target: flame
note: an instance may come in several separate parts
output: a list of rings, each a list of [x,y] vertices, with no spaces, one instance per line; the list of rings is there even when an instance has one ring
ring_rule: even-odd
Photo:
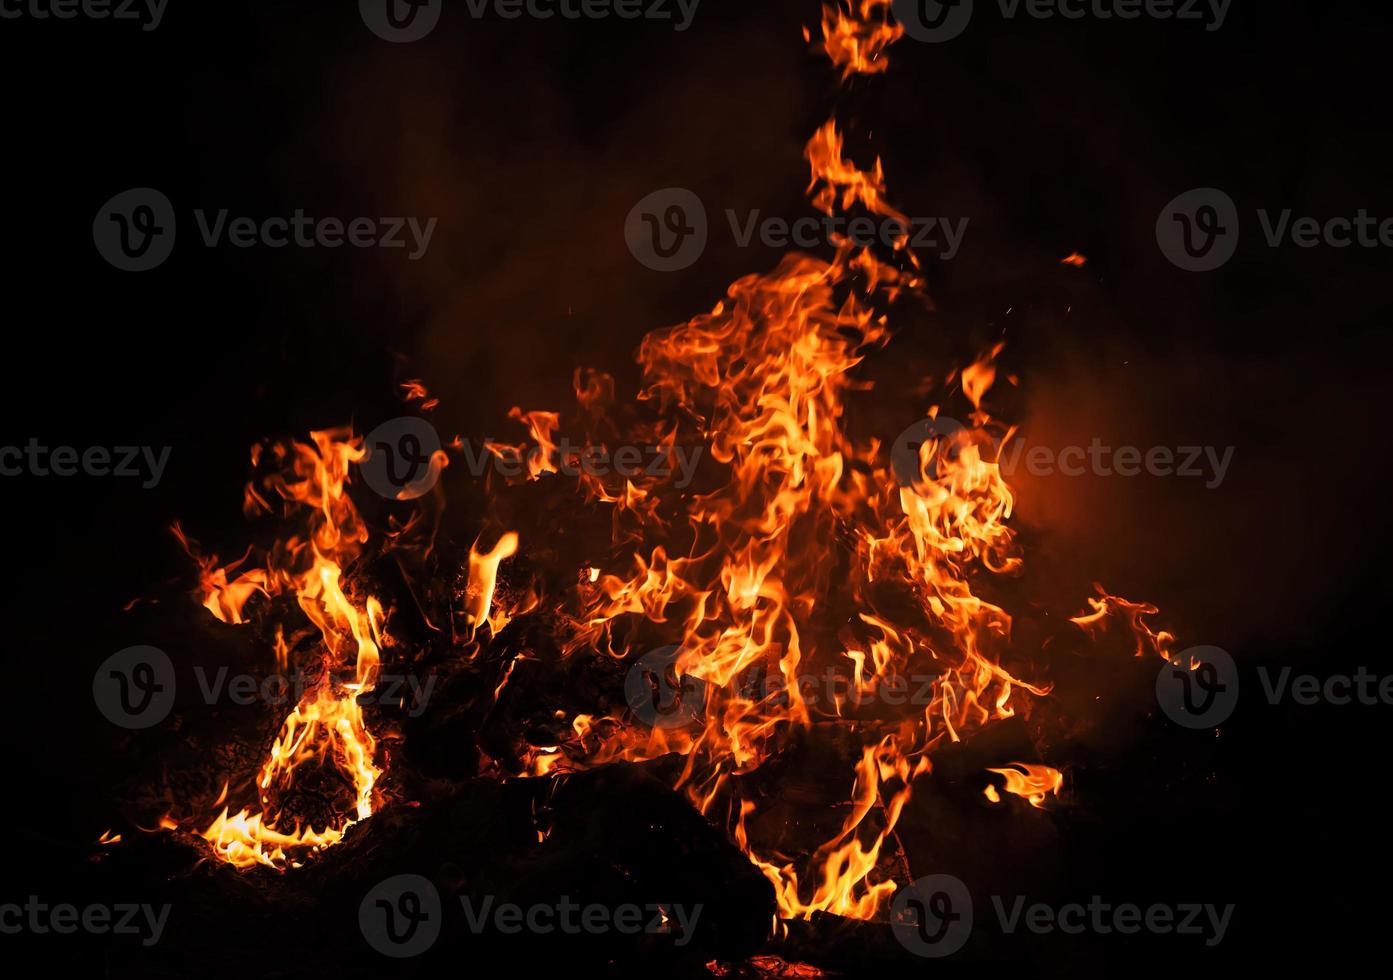
[[[262,569],[252,569],[241,573],[231,582],[228,577],[235,573],[250,556],[250,551],[241,559],[226,566],[218,567],[218,555],[202,556],[199,552],[198,544],[186,535],[179,523],[175,522],[171,527],[171,531],[184,549],[199,566],[199,583],[200,603],[221,621],[231,624],[240,624],[246,621],[243,616],[243,607],[256,594],[266,594],[267,576]]]
[[[649,422],[616,409],[614,379],[594,371],[575,372],[576,409],[597,447],[614,435],[672,454],[680,444],[704,447],[700,480],[691,490],[651,471],[614,481],[586,473],[577,477],[587,504],[612,509],[610,548],[586,557],[547,606],[564,654],[608,657],[627,666],[657,646],[676,646],[674,673],[696,693],[693,722],[685,727],[650,727],[628,714],[575,713],[550,745],[518,744],[515,766],[490,769],[506,779],[677,754],[684,762],[675,785],[699,811],[726,830],[772,884],[782,920],[824,912],[864,920],[880,915],[898,886],[885,847],[916,787],[932,775],[934,751],[1024,712],[1050,692],[1029,652],[1012,647],[1012,616],[993,600],[996,580],[1018,573],[1023,560],[1010,520],[1016,501],[996,462],[982,454],[1001,344],[992,345],[958,375],[974,429],[920,447],[916,477],[904,487],[880,442],[854,439],[844,424],[850,396],[870,386],[854,374],[867,355],[890,342],[889,309],[905,296],[924,298],[918,260],[908,248],[908,218],[889,204],[881,160],[864,169],[849,159],[843,130],[830,118],[806,144],[811,204],[828,215],[859,210],[905,225],[885,257],[836,239],[830,257],[790,253],[771,271],[739,278],[709,312],[645,336],[637,352]],[[345,491],[350,466],[365,457],[360,438],[341,430],[253,450],[253,465],[267,474],[247,487],[244,507],[250,516],[271,515],[276,501],[294,529],[266,551],[223,567],[175,529],[199,565],[198,601],[224,623],[244,623],[252,605],[291,595],[318,634],[320,681],[285,719],[256,780],[260,807],[227,805],[203,834],[219,857],[237,866],[295,867],[374,812],[382,769],[356,697],[373,685],[385,640],[383,607],[348,583],[369,533]],[[776,758],[795,761],[803,734],[834,727],[849,766],[829,790],[828,822],[816,846],[790,855],[761,823],[772,802],[746,779]],[[886,20],[889,0],[863,0],[823,8],[823,49],[844,77],[886,71],[886,50],[903,32]],[[487,621],[493,635],[543,602],[535,591],[501,609],[497,600],[501,564],[520,549],[519,535],[509,530],[486,550],[481,537],[471,549],[461,605],[471,643]],[[351,800],[325,826],[279,826],[283,799],[303,765],[330,766],[351,790]],[[526,459],[525,483],[556,476],[561,414],[512,409],[533,446],[488,443],[489,451]],[[1164,657],[1171,639],[1145,623],[1157,610],[1101,591],[1075,623],[1094,634],[1116,618]],[[998,770],[1007,790],[1039,806],[1062,786],[1062,774],[1047,766],[1016,763]],[[896,678],[932,676],[926,699],[894,706],[876,696]],[[810,699],[803,682],[828,673],[840,681],[835,698]],[[493,692],[499,699],[526,653],[507,659]],[[406,400],[427,401],[424,384],[407,382]],[[275,658],[286,661],[295,651],[278,631]]]
[[[884,51],[904,35],[904,27],[889,22],[887,16],[891,7],[891,0],[840,0],[834,5],[824,5],[822,12],[822,48],[835,67],[841,68],[843,81],[856,74],[874,74],[886,71],[889,65]],[[805,31],[805,39],[811,39],[809,32]]]
[[[989,772],[1003,776],[1005,780],[1004,790],[1027,799],[1032,806],[1043,809],[1046,796],[1051,793],[1058,796],[1063,784],[1063,773],[1049,766],[1012,762],[1011,766],[1016,768],[988,769]],[[992,803],[1000,802],[1000,798],[994,787],[989,785],[985,794]]]
[[[439,399],[432,397],[423,381],[419,379],[410,379],[399,384],[403,401],[409,404],[413,402],[419,402],[422,411],[431,411],[439,406]]]
[[[878,868],[882,849],[917,778],[931,771],[928,752],[994,720],[1014,716],[1017,695],[1044,696],[1049,688],[1023,679],[1000,662],[1009,638],[1010,616],[973,592],[968,580],[975,565],[1003,575],[1019,566],[1007,520],[1014,500],[998,469],[969,445],[935,477],[924,471],[914,487],[899,488],[878,446],[854,446],[841,427],[846,394],[860,386],[849,374],[889,333],[870,301],[918,285],[910,276],[844,244],[831,262],[793,254],[771,273],[742,278],[712,312],[645,338],[638,355],[647,384],[642,396],[673,414],[694,419],[729,478],[710,492],[684,498],[685,520],[640,528],[663,540],[646,553],[632,553],[630,568],[581,575],[569,649],[593,648],[621,658],[634,652],[635,619],[681,631],[678,671],[711,686],[702,731],[643,731],[630,727],[586,728],[568,750],[572,767],[679,752],[688,756],[680,786],[707,816],[734,813],[733,835],[775,886],[781,915],[807,917],[820,910],[863,919],[874,915],[896,887]],[[857,719],[873,740],[863,747],[850,781],[851,807],[839,832],[817,849],[805,867],[764,853],[744,829],[757,804],[742,797],[735,776],[752,771],[785,747],[790,732],[858,712],[856,703],[810,707],[801,694],[800,673],[829,664],[849,669],[858,700],[891,676],[937,671],[932,699],[911,717]],[[849,203],[887,214],[879,168],[867,175],[844,160],[836,127],[829,124],[815,135],[807,153],[824,204]],[[858,607],[857,628],[834,644],[815,636],[812,621],[823,604]],[[995,348],[964,374],[964,386],[978,405],[994,379]],[[752,671],[775,680],[775,693],[748,698],[739,682]],[[917,611],[908,625],[880,608],[907,602]]]
[[[1154,631],[1146,621],[1146,617],[1157,614],[1159,608],[1149,603],[1135,603],[1109,594],[1103,586],[1094,584],[1099,597],[1086,599],[1092,611],[1073,617],[1069,620],[1082,628],[1087,635],[1096,639],[1106,630],[1109,622],[1115,619],[1121,619],[1135,640],[1134,654],[1141,658],[1149,650],[1167,660],[1171,660],[1171,649],[1174,639],[1173,635],[1164,631]]]
[[[700,719],[688,727],[648,727],[633,719],[577,715],[572,737],[545,748],[519,746],[520,776],[680,754],[686,760],[676,785],[701,812],[726,828],[774,887],[781,918],[809,917],[821,911],[864,920],[878,915],[897,887],[881,853],[918,781],[931,773],[933,750],[1024,710],[1050,693],[1011,649],[1012,616],[984,596],[992,578],[1017,573],[1023,561],[1009,523],[1015,499],[996,462],[981,453],[1001,344],[993,345],[960,373],[974,426],[951,452],[936,439],[920,450],[917,480],[901,487],[879,443],[856,444],[843,428],[848,394],[869,387],[852,375],[867,354],[889,342],[888,307],[905,294],[923,292],[904,214],[890,205],[880,159],[864,170],[848,159],[842,132],[833,118],[815,132],[806,147],[812,204],[827,215],[859,209],[905,225],[890,251],[893,264],[842,238],[830,259],[790,253],[772,272],[740,278],[709,312],[644,337],[637,355],[645,383],[639,395],[661,419],[642,431],[669,446],[687,439],[707,446],[711,465],[701,492],[680,491],[662,477],[586,487],[588,499],[613,507],[613,556],[580,567],[564,623],[566,654],[590,651],[630,663],[648,649],[676,644],[675,676],[699,684]],[[828,723],[859,744],[846,784],[841,825],[804,858],[785,856],[755,831],[767,800],[749,791],[743,778],[792,748],[797,733]],[[885,71],[884,50],[900,33],[885,23],[886,0],[864,0],[857,6],[824,9],[824,48],[844,75]],[[575,384],[580,416],[597,428],[615,398],[612,378],[578,371]],[[894,677],[934,675],[927,703],[891,712],[874,695]],[[1063,777],[1045,765],[1000,771],[1008,788],[1040,805]],[[513,410],[538,448],[529,459],[549,459],[561,422],[559,414]],[[802,681],[830,669],[846,682],[836,698],[809,703]],[[1154,608],[1108,597],[1099,618],[1121,610],[1138,631]],[[491,588],[493,572],[480,555],[481,576]],[[844,625],[835,632],[820,627],[829,617]],[[531,479],[555,468],[533,465]]]
[[[279,511],[297,530],[277,542],[262,556],[262,565],[242,572],[229,585],[229,576],[250,559],[251,551],[233,565],[218,569],[216,557],[199,558],[196,545],[175,525],[174,533],[200,566],[200,603],[224,623],[245,623],[245,604],[255,596],[294,596],[299,609],[320,634],[315,663],[319,678],[283,722],[255,782],[261,807],[273,807],[276,794],[293,792],[296,771],[303,765],[331,766],[351,789],[352,803],[327,826],[279,830],[274,813],[246,806],[233,817],[228,806],[201,834],[219,857],[241,868],[258,864],[278,868],[297,864],[304,855],[339,842],[348,826],[371,815],[374,808],[374,791],[381,771],[375,764],[376,741],[366,725],[356,697],[374,686],[379,668],[385,613],[373,596],[357,597],[344,580],[344,569],[358,558],[369,534],[346,490],[350,466],[366,457],[361,440],[345,428],[311,433],[311,443],[287,442],[254,447],[251,461],[264,474],[247,485],[243,509],[251,516],[269,516]],[[273,647],[278,667],[285,667],[291,651],[279,625]],[[227,787],[214,805],[224,804]]]
[[[489,616],[495,592],[499,567],[504,560],[516,554],[520,540],[516,533],[509,532],[502,535],[491,550],[481,553],[477,540],[470,553],[468,580],[465,597],[465,613],[471,641],[480,624],[489,620],[493,632],[497,634],[509,620],[510,614],[500,612],[492,621]]]

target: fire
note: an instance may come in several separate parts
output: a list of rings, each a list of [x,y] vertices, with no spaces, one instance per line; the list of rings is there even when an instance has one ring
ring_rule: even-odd
[[[518,744],[513,769],[486,760],[485,770],[506,779],[678,754],[684,763],[675,787],[705,816],[725,829],[773,885],[781,918],[809,917],[820,912],[867,920],[881,913],[896,889],[885,847],[914,791],[931,777],[935,750],[1023,712],[1050,693],[1029,652],[1012,647],[1012,615],[994,600],[994,581],[1017,574],[1024,559],[1010,521],[1016,501],[984,439],[1002,345],[994,344],[954,377],[972,408],[972,430],[923,444],[912,480],[903,481],[882,443],[852,437],[845,422],[851,396],[870,387],[855,370],[891,339],[890,317],[898,300],[924,296],[918,260],[908,246],[908,217],[887,203],[887,181],[879,158],[864,169],[850,159],[844,132],[834,117],[806,145],[810,200],[824,214],[864,212],[905,225],[887,256],[837,240],[830,258],[790,253],[772,271],[741,277],[709,312],[645,336],[637,352],[646,422],[615,408],[615,380],[598,372],[576,371],[577,415],[590,431],[662,449],[698,444],[706,452],[693,489],[673,487],[670,476],[647,473],[612,482],[588,473],[578,477],[585,506],[611,508],[611,546],[562,576],[565,592],[495,609],[501,565],[522,546],[513,530],[471,548],[462,611],[471,645],[487,622],[492,634],[544,604],[565,656],[604,656],[628,665],[661,646],[678,649],[673,671],[696,710],[688,727],[649,727],[633,716],[575,713],[548,745]],[[223,567],[175,528],[199,567],[198,601],[225,624],[244,624],[261,603],[291,595],[319,635],[312,658],[321,679],[285,719],[257,776],[258,804],[226,807],[203,833],[219,857],[239,867],[288,867],[333,844],[376,810],[382,769],[356,697],[373,686],[386,642],[386,613],[352,575],[369,533],[346,491],[352,466],[366,457],[360,437],[341,429],[253,451],[260,478],[247,486],[245,507],[249,516],[283,515],[291,530],[270,548]],[[759,824],[771,802],[749,780],[773,759],[796,759],[798,744],[815,731],[835,731],[848,763],[833,792],[822,842],[802,856],[783,853]],[[845,77],[886,71],[886,50],[903,32],[886,20],[889,0],[861,0],[823,10],[824,50]],[[325,826],[281,826],[279,805],[303,766],[331,767],[350,791],[340,812]],[[562,414],[514,408],[509,417],[526,429],[532,446],[489,443],[490,451],[526,459],[525,482],[556,478]],[[1092,634],[1118,619],[1147,647],[1165,656],[1171,638],[1146,624],[1156,609],[1101,592],[1075,623]],[[1016,763],[998,770],[1007,791],[1039,806],[1062,788],[1063,774],[1049,766]],[[927,697],[907,705],[881,697],[899,678],[932,676]],[[811,698],[805,682],[820,675],[837,678],[835,696]],[[434,407],[423,383],[404,385],[406,399]],[[505,689],[525,651],[505,665],[493,696]],[[275,658],[287,662],[295,651],[278,631]]]
[[[385,614],[374,596],[358,596],[344,583],[344,570],[357,558],[369,534],[346,490],[350,467],[366,457],[361,440],[344,429],[311,433],[312,444],[289,442],[254,447],[251,462],[263,475],[246,486],[243,511],[254,517],[279,514],[296,529],[261,556],[261,565],[242,572],[229,584],[229,576],[250,559],[251,551],[233,565],[218,569],[216,558],[198,558],[195,544],[176,526],[174,533],[200,564],[199,602],[225,623],[245,623],[244,606],[253,596],[293,596],[301,612],[318,629],[319,643],[311,666],[318,674],[318,681],[284,721],[255,782],[261,807],[273,806],[273,794],[291,790],[297,769],[303,765],[332,766],[351,789],[353,804],[328,827],[279,829],[273,812],[247,806],[231,817],[229,806],[201,833],[221,858],[242,868],[258,864],[279,868],[339,841],[349,825],[372,815],[375,787],[381,771],[375,764],[376,741],[366,725],[356,697],[374,686],[379,668]],[[277,628],[275,659],[283,667],[289,656],[283,630]]]
[[[903,27],[888,21],[892,0],[838,0],[837,5],[824,5],[822,15],[822,48],[835,67],[841,68],[843,81],[855,74],[874,74],[886,71],[889,65],[884,50],[904,35]],[[811,39],[806,30],[804,38]]]
[[[1099,597],[1086,600],[1092,611],[1072,618],[1071,622],[1079,626],[1091,637],[1098,637],[1114,620],[1121,620],[1135,639],[1134,653],[1138,657],[1144,656],[1148,650],[1167,660],[1171,659],[1171,647],[1175,637],[1164,631],[1154,631],[1145,620],[1158,612],[1157,607],[1149,603],[1136,603],[1111,595],[1100,585],[1094,585]]]
[[[880,445],[857,445],[842,428],[848,394],[867,387],[852,376],[866,355],[889,342],[887,306],[922,288],[916,259],[903,238],[893,244],[894,265],[840,240],[830,261],[793,253],[771,272],[739,279],[711,312],[645,337],[637,353],[645,384],[639,397],[662,417],[651,431],[707,445],[711,464],[704,493],[678,493],[660,478],[627,484],[622,493],[591,486],[590,499],[615,506],[613,560],[591,564],[577,574],[566,651],[594,650],[629,663],[647,649],[677,644],[676,675],[700,683],[701,722],[692,729],[653,727],[582,715],[574,720],[575,739],[527,754],[533,773],[681,753],[687,760],[677,785],[709,819],[722,823],[774,886],[781,917],[808,917],[820,911],[861,919],[877,916],[897,886],[881,865],[881,852],[918,780],[932,773],[932,751],[1023,710],[1050,690],[1012,662],[1010,614],[981,595],[979,578],[1013,574],[1022,561],[1010,524],[1014,494],[971,432],[950,447],[935,439],[921,448],[917,480],[900,487]],[[848,781],[842,826],[802,861],[780,856],[750,830],[764,803],[746,793],[744,777],[788,750],[795,734],[831,722],[861,744]],[[886,202],[886,179],[879,159],[866,171],[850,161],[835,118],[818,129],[806,146],[811,203],[827,215],[859,209],[909,225],[906,216]],[[884,49],[900,35],[884,23],[884,0],[865,0],[854,13],[828,7],[824,19],[825,49],[845,74],[885,71]],[[996,381],[999,344],[962,371],[959,380],[978,432],[993,424],[983,402]],[[894,677],[935,672],[928,704],[887,713],[875,694]],[[1007,789],[1039,805],[1062,785],[1062,775],[1045,765],[1002,770]],[[613,397],[613,380],[578,376],[577,401],[592,420]],[[846,694],[811,704],[801,681],[829,667],[846,681]],[[515,411],[544,456],[555,442],[559,415]],[[1133,629],[1149,631],[1142,618],[1156,609],[1109,598],[1097,619],[1122,614]],[[835,635],[817,625],[823,616],[846,623]],[[751,675],[765,683],[750,694]]]
[[[1009,764],[1015,768],[992,769],[987,770],[1005,778],[1005,791],[1024,798],[1034,807],[1043,809],[1047,795],[1051,793],[1058,795],[1063,785],[1063,773],[1051,767],[1016,762]],[[989,785],[985,795],[994,803],[999,802],[1000,798],[994,787]]]
[[[492,605],[499,567],[503,560],[513,556],[518,551],[519,539],[517,534],[509,532],[501,536],[493,548],[486,552],[481,552],[477,541],[471,550],[469,561],[469,574],[465,600],[466,604],[466,620],[472,640],[479,625],[489,620],[489,612]],[[491,624],[492,631],[496,634],[506,625],[509,615],[500,610]]]
[[[411,379],[402,382],[399,386],[403,400],[408,404],[416,402],[422,411],[433,411],[439,404],[439,399],[432,397],[423,381],[419,379]]]

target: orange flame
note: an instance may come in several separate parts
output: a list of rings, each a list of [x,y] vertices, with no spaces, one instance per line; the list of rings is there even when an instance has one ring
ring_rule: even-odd
[[[496,587],[498,571],[502,561],[516,554],[519,544],[517,533],[509,532],[501,536],[492,549],[486,552],[481,552],[477,541],[471,550],[469,558],[469,570],[465,601],[466,622],[470,631],[469,640],[473,639],[479,625],[489,620],[495,634],[506,625],[508,617],[505,613],[491,621],[489,616]]]
[[[299,530],[274,544],[259,567],[243,572],[229,586],[228,575],[249,559],[251,552],[234,565],[219,569],[216,558],[199,558],[194,544],[176,525],[175,534],[200,566],[201,603],[224,623],[245,623],[243,608],[252,595],[294,595],[299,609],[319,631],[318,681],[284,721],[256,782],[261,806],[272,806],[271,793],[292,789],[296,769],[306,763],[332,766],[352,789],[353,805],[318,832],[312,827],[278,830],[273,814],[244,807],[233,817],[228,806],[202,833],[219,857],[241,868],[259,864],[278,868],[299,863],[303,855],[337,843],[349,825],[373,813],[375,785],[382,771],[374,764],[376,741],[366,727],[357,697],[374,686],[379,668],[385,613],[375,597],[357,598],[344,584],[344,569],[358,557],[369,533],[346,491],[350,466],[365,458],[362,441],[346,429],[311,433],[313,445],[295,442],[255,447],[252,463],[270,470],[246,488],[244,509],[252,516],[273,514],[278,499],[285,518],[296,522]],[[279,627],[274,647],[278,666],[285,665],[290,651]]]
[[[831,259],[790,253],[773,271],[739,278],[709,312],[644,337],[637,354],[644,385],[639,397],[661,418],[641,434],[670,453],[680,438],[705,447],[702,491],[686,491],[661,475],[637,475],[616,484],[582,476],[586,500],[612,508],[611,552],[586,559],[557,610],[564,652],[592,651],[627,663],[648,648],[677,646],[676,675],[701,685],[698,717],[687,727],[647,727],[635,718],[576,714],[555,745],[519,747],[516,775],[538,775],[677,753],[684,759],[677,786],[702,813],[725,828],[774,887],[780,917],[876,917],[897,888],[885,847],[918,781],[932,774],[933,751],[1025,710],[1051,690],[1011,646],[1012,616],[988,598],[994,578],[1017,573],[1023,561],[1010,522],[1015,496],[971,432],[951,454],[935,440],[919,449],[916,478],[902,486],[880,443],[857,443],[843,427],[849,394],[869,387],[853,373],[891,335],[885,308],[904,294],[923,295],[905,215],[889,205],[881,162],[864,171],[846,158],[844,136],[831,119],[806,144],[812,204],[828,215],[857,208],[906,225],[886,259],[841,239]],[[249,569],[197,557],[196,546],[179,534],[200,567],[199,601],[223,622],[241,623],[253,598],[292,595],[319,633],[322,681],[286,718],[258,777],[261,809],[226,807],[204,834],[220,857],[238,866],[285,867],[339,841],[351,824],[372,814],[381,771],[355,696],[372,686],[379,663],[385,616],[376,600],[344,585],[346,569],[358,558],[368,532],[345,492],[349,466],[363,458],[362,441],[343,430],[253,452],[271,474],[246,489],[248,514],[270,514],[275,498],[301,526]],[[839,821],[805,857],[788,856],[759,826],[771,803],[743,779],[776,757],[796,751],[797,734],[832,725],[850,748]],[[863,0],[824,9],[824,49],[844,76],[885,71],[885,50],[903,31],[885,20],[889,0]],[[353,802],[327,826],[277,830],[274,794],[289,791],[299,766],[331,764],[353,788]],[[500,565],[519,550],[519,536],[509,531],[488,550],[474,542],[462,603],[470,641],[486,621],[494,633],[539,602],[535,594],[513,609],[495,609]],[[1075,623],[1092,632],[1115,616],[1164,656],[1170,638],[1145,624],[1155,608],[1102,594]],[[526,427],[536,450],[526,454],[528,481],[554,473],[559,414],[515,408],[510,417]],[[997,378],[998,343],[960,373],[978,436],[991,421],[984,404]],[[580,415],[613,431],[614,382],[605,374],[577,371],[574,384]],[[1007,790],[1039,806],[1062,786],[1062,774],[1048,766],[1019,764],[999,771]],[[925,700],[893,711],[876,695],[897,677],[932,676]],[[803,682],[828,671],[845,682],[835,698],[809,698]],[[494,697],[507,685],[521,653],[505,667]],[[425,387],[409,381],[408,399],[425,399]],[[495,454],[524,449],[492,443]]]
[[[891,0],[838,0],[837,5],[823,5],[821,29],[823,35],[822,48],[835,67],[841,68],[843,81],[855,74],[874,74],[886,71],[889,65],[884,51],[904,35],[904,27],[889,22],[887,17],[891,7]],[[805,31],[805,39],[811,39],[809,32]]]
[[[686,760],[677,785],[701,812],[721,823],[772,883],[784,919],[828,912],[861,919],[875,916],[897,888],[881,854],[918,779],[932,772],[931,752],[1021,710],[1050,691],[1009,664],[1012,617],[978,592],[983,575],[1010,575],[1022,564],[1009,521],[1015,500],[996,463],[985,458],[972,437],[945,459],[933,443],[920,449],[918,479],[901,487],[879,444],[855,445],[842,427],[847,393],[868,387],[851,375],[867,354],[889,341],[887,318],[877,307],[923,287],[903,237],[894,243],[895,266],[842,239],[832,261],[791,253],[770,273],[740,278],[710,312],[645,337],[637,353],[645,384],[640,396],[661,414],[668,445],[677,433],[704,442],[720,476],[706,493],[682,494],[660,478],[631,481],[622,495],[592,487],[591,499],[614,506],[614,560],[579,569],[565,647],[629,660],[646,648],[677,644],[676,675],[703,684],[700,721],[690,727],[648,727],[617,718],[574,717],[574,737],[543,749],[522,748],[528,774],[680,753]],[[859,743],[842,826],[802,861],[780,855],[752,829],[767,803],[746,795],[744,777],[789,748],[792,734],[830,721]],[[806,145],[812,203],[827,215],[856,208],[909,225],[906,217],[886,202],[886,181],[879,159],[866,172],[847,159],[841,131],[830,119]],[[824,13],[825,49],[844,74],[884,71],[884,50],[900,33],[884,23],[886,0],[864,0],[854,11],[828,7]],[[998,343],[960,373],[978,430],[991,422],[983,403],[997,377]],[[934,673],[928,703],[888,713],[873,697],[890,678]],[[1045,765],[995,771],[1036,806],[1062,785],[1062,775]],[[584,416],[596,419],[614,399],[610,378],[577,372],[577,399]],[[801,682],[828,667],[842,673],[848,693],[811,704]],[[515,410],[544,456],[554,443],[559,415]],[[1122,609],[1135,630],[1154,609],[1109,598],[1099,616]],[[833,640],[815,624],[845,607],[856,611]],[[752,675],[768,683],[753,695],[744,681]]]
[[[988,769],[989,772],[1003,776],[1006,791],[1027,799],[1032,806],[1043,809],[1046,796],[1051,793],[1058,796],[1063,784],[1063,773],[1048,766],[1014,762],[1009,765],[1016,768]],[[994,803],[1000,800],[993,786],[988,785],[986,795]]]

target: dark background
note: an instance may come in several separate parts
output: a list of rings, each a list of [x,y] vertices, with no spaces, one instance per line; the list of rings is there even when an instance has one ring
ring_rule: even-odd
[[[1084,592],[1093,576],[1121,595],[1155,601],[1182,642],[1222,645],[1240,661],[1247,696],[1221,733],[1183,733],[1152,713],[1094,780],[1093,818],[1061,828],[1060,892],[1239,905],[1221,949],[1152,940],[1103,942],[1085,963],[1164,959],[1203,964],[1332,957],[1374,943],[1382,900],[1364,893],[1387,874],[1380,795],[1389,707],[1269,707],[1258,695],[1258,663],[1325,673],[1391,670],[1380,629],[1389,582],[1386,554],[1388,250],[1266,248],[1253,213],[1258,208],[1316,216],[1391,215],[1385,31],[1365,6],[1236,0],[1220,32],[1180,22],[1004,21],[990,2],[952,43],[895,45],[889,74],[859,81],[839,101],[833,71],[800,38],[818,16],[815,2],[704,0],[688,32],[651,22],[475,21],[452,5],[429,40],[394,47],[368,33],[351,3],[240,4],[173,0],[157,32],[118,22],[0,21],[0,74],[6,95],[5,383],[0,444],[172,445],[166,479],[153,491],[116,479],[4,478],[11,678],[6,710],[5,812],[15,894],[34,892],[112,822],[106,724],[91,705],[91,669],[113,651],[144,639],[119,612],[131,598],[170,593],[189,569],[164,528],[176,517],[225,555],[241,551],[240,491],[253,441],[352,421],[364,428],[400,413],[394,381],[421,376],[443,401],[435,420],[445,435],[508,435],[508,408],[566,408],[576,365],[604,367],[632,392],[631,352],[645,332],[708,308],[735,277],[774,266],[777,252],[733,247],[719,213],[728,208],[802,215],[803,143],[836,103],[856,159],[884,158],[893,201],[909,214],[970,217],[965,246],[954,261],[928,265],[936,313],[906,330],[869,370],[886,400],[853,418],[890,439],[924,407],[913,385],[1003,336],[1023,422],[1045,443],[1236,446],[1223,486],[1160,478],[1022,481],[1019,519],[1039,537],[1031,559]],[[195,207],[250,215],[439,216],[430,253],[414,264],[400,251],[203,248],[190,217]],[[668,185],[695,189],[718,224],[704,258],[681,274],[649,272],[626,251],[621,223],[639,197]],[[92,248],[91,219],[109,197],[134,185],[162,189],[179,210],[181,241],[165,266],[140,276],[114,271]],[[1246,219],[1237,257],[1216,273],[1187,274],[1156,249],[1155,216],[1172,197],[1197,185],[1225,188]],[[463,535],[481,519],[466,495],[451,515]],[[1073,250],[1090,257],[1082,270],[1058,264]]]

